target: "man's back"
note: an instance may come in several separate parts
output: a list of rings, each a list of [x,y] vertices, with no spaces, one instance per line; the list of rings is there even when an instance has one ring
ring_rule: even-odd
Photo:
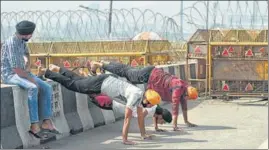
[[[172,79],[177,79],[179,78],[175,76],[170,74],[170,73],[165,72],[164,70],[159,68],[154,68],[152,72],[149,79],[148,84],[148,88],[151,89],[152,89],[159,93],[164,101],[171,101],[171,87],[172,89],[170,82],[171,84]]]

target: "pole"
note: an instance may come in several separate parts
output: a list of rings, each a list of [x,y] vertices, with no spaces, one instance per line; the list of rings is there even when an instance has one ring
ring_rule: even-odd
[[[183,0],[181,0],[181,28],[180,29],[181,35],[184,39],[183,28]]]
[[[208,67],[211,67],[209,63],[209,59],[211,59],[210,54],[209,56],[210,52],[209,53],[210,49],[210,45],[209,47],[210,41],[210,33],[208,29],[209,19],[208,20],[209,10],[209,1],[207,1],[206,5],[207,9],[206,20],[206,30],[208,35],[207,50],[206,65],[206,73],[205,88],[205,97],[207,97],[208,90],[209,91],[211,90],[209,89],[208,89],[208,85],[210,82],[209,80],[212,78],[208,75],[210,74],[209,72],[210,68]]]
[[[108,33],[109,38],[111,38],[111,34],[112,22],[112,9],[113,5],[112,7],[113,3],[113,0],[110,0],[110,4],[109,15],[109,20]]]
[[[208,15],[209,17],[209,1],[207,1],[206,5],[207,9],[206,18],[206,30],[208,30],[209,19]]]

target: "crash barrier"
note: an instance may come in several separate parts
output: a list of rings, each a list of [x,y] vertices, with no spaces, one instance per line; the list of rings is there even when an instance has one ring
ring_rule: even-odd
[[[135,41],[98,41],[76,42],[31,42],[27,43],[29,50],[31,58],[32,64],[47,66],[52,63],[62,67],[72,68],[84,65],[88,60],[98,60],[117,61],[135,66],[144,66],[148,64],[154,65],[167,64],[176,61],[180,61],[185,59],[186,49],[186,43],[178,42],[170,42],[166,40],[139,40]],[[33,65],[31,69],[33,73],[36,71],[37,67]]]
[[[2,148],[7,149],[22,148],[26,148],[45,143],[51,141],[56,140],[91,129],[100,126],[112,123],[123,118],[124,114],[117,112],[113,110],[105,110],[101,109],[92,103],[88,95],[75,92],[69,90],[55,82],[49,81],[47,82],[52,86],[53,90],[52,110],[53,114],[52,121],[57,129],[62,134],[56,135],[51,135],[45,140],[40,140],[34,137],[28,133],[30,125],[30,121],[28,103],[28,95],[27,91],[15,85],[11,85],[1,84],[1,142]],[[177,64],[165,66],[159,66],[157,67],[162,68],[166,71],[183,79],[186,74],[184,69],[179,69],[184,67],[185,63],[184,62],[181,64]],[[142,84],[137,86],[143,90],[146,88],[146,84]]]
[[[204,30],[198,29],[193,35],[188,42],[187,57],[187,61],[194,59],[198,61],[197,79],[194,74],[190,74],[187,80],[193,83],[196,82],[200,89],[204,87],[206,93],[213,97],[259,97],[264,98],[268,97],[268,30],[252,30],[222,29]],[[187,70],[191,70],[194,68],[190,66]]]

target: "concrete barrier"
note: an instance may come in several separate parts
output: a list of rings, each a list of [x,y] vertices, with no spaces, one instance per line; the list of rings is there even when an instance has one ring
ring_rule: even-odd
[[[93,103],[90,97],[87,97],[88,101],[88,105],[89,111],[92,117],[94,125],[94,127],[98,127],[106,124],[105,119],[103,115],[103,113],[101,109],[94,104]]]
[[[63,103],[64,113],[65,116],[70,130],[70,134],[76,134],[82,132],[83,132],[83,127],[82,120],[81,122],[77,109],[77,107],[76,92],[71,91],[62,86],[61,85],[61,90]]]
[[[112,110],[107,110],[101,109],[101,111],[104,117],[105,124],[115,123],[114,122],[116,121],[114,113]]]
[[[52,121],[55,126],[62,134],[52,137],[45,141],[41,141],[35,138],[28,133],[30,125],[27,91],[20,88],[18,86],[1,84],[1,148],[26,148],[53,140],[56,140],[70,135],[71,134],[76,134],[96,127],[114,122],[124,118],[124,114],[118,112],[114,110],[105,110],[101,109],[94,104],[93,104],[88,95],[84,94],[77,93],[69,90],[59,84],[55,82],[50,81],[49,84],[51,84],[53,88],[53,96],[52,104],[53,116]],[[159,68],[163,68],[165,71],[175,75],[183,79],[186,75],[185,68],[185,64],[175,64],[177,65],[159,66]],[[139,84],[136,86],[143,90],[147,89],[146,88],[147,84]],[[126,79],[122,79],[126,81]]]
[[[94,122],[88,107],[88,96],[86,94],[76,93],[76,99],[78,114],[82,123],[83,128],[83,132],[84,131],[94,128]]]
[[[48,83],[51,84],[53,89],[52,107],[52,111],[53,115],[52,119],[51,119],[54,125],[61,134],[60,135],[56,135],[56,139],[60,139],[64,137],[66,137],[70,135],[70,129],[65,116],[64,112],[63,99],[61,85],[55,82],[52,82],[52,81]]]
[[[15,110],[16,112],[14,102],[13,91],[12,87],[16,87],[14,86],[6,86],[1,84],[1,146],[6,149],[7,148],[19,148],[19,149],[23,148],[23,143],[18,131],[16,123]]]

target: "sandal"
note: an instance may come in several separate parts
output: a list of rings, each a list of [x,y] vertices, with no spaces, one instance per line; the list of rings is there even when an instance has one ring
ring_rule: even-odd
[[[60,132],[55,129],[50,130],[52,129],[46,129],[42,128],[43,131],[46,132],[52,133],[55,134],[62,134]]]
[[[42,134],[42,130],[38,131],[40,132],[34,133],[33,131],[29,130],[28,132],[34,136],[35,137],[40,139],[44,138],[48,138],[48,135],[46,134]]]

